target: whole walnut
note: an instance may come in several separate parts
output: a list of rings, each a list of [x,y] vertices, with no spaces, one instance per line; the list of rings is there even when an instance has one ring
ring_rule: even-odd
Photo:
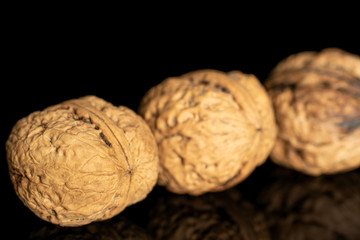
[[[244,74],[238,71],[226,73],[214,70],[199,70],[176,77],[168,78],[148,91],[142,100],[139,111],[152,130],[159,147],[160,171],[158,184],[164,186],[171,192],[198,195],[212,191],[220,191],[231,187],[245,179],[256,167],[264,163],[274,143],[276,135],[276,127],[271,102],[264,88],[255,76]]]
[[[123,106],[117,107],[95,96],[87,96],[81,98],[64,102],[33,113],[17,122],[13,128],[6,144],[8,164],[11,178],[15,191],[24,204],[39,217],[49,222],[63,226],[78,226],[110,218],[119,213],[126,207],[144,199],[156,183],[158,174],[158,161],[157,146],[151,131],[141,117],[137,115],[131,110]]]
[[[276,118],[279,130],[278,137],[270,157],[276,163],[311,175],[332,174],[360,167],[360,57],[341,50],[332,48],[317,52],[303,52],[290,56],[282,61],[275,67],[266,83],[269,94],[272,99]]]

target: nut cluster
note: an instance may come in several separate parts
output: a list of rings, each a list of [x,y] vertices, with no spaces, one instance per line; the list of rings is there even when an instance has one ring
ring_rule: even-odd
[[[278,64],[265,84],[272,99],[279,132],[274,149],[271,155],[272,160],[279,164],[311,175],[330,174],[348,170],[359,167],[360,161],[360,57],[337,49],[326,49],[320,52],[303,52],[289,57]]]
[[[157,183],[173,193],[197,195],[229,189],[245,179],[270,156],[275,163],[311,175],[332,174],[360,167],[360,57],[338,49],[326,49],[320,52],[304,52],[290,56],[278,64],[269,76],[264,87],[255,76],[238,71],[224,72],[213,70],[198,70],[176,77],[168,78],[149,90],[140,102],[139,115],[124,106],[117,107],[95,96],[88,96],[63,102],[32,114],[18,121],[12,130],[6,143],[7,157],[10,175],[16,193],[26,206],[39,217],[49,222],[63,226],[79,226],[113,217],[130,205],[142,201]]]

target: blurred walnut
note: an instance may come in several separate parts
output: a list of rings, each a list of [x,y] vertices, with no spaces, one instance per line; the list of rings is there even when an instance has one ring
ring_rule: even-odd
[[[341,239],[352,240],[356,240],[360,239],[360,176],[360,171],[355,171],[334,175],[326,175],[315,178],[283,168],[273,172],[268,180],[271,184],[264,186],[263,190],[260,190],[258,196],[258,204],[263,208],[268,224],[272,239],[281,240],[305,240],[309,239],[326,240],[337,240]]]
[[[352,169],[359,167],[360,161],[360,57],[337,49],[325,49],[319,53],[313,52],[303,52],[289,57],[278,64],[267,81],[266,86],[272,99],[279,130],[278,137],[271,157],[273,161],[279,164],[311,175],[330,174]]]
[[[154,238],[160,240],[165,239],[180,240],[184,239],[191,240],[204,240],[217,239],[228,240],[232,239],[243,240],[269,240],[269,234],[263,214],[249,202],[242,198],[240,194],[234,188],[220,193],[208,193],[197,197],[185,195],[177,195],[169,193],[160,197],[150,213],[150,220],[148,226],[149,233],[152,233]]]
[[[156,183],[158,171],[157,147],[151,131],[143,120],[127,107],[115,107],[109,103],[94,96],[88,96],[79,99],[71,100],[62,103],[31,114],[27,117],[19,120],[12,130],[6,145],[10,176],[17,194],[24,204],[29,208],[39,217],[50,222],[64,226],[77,226],[100,220],[108,219],[122,211],[125,207],[144,199]]]
[[[246,178],[256,167],[264,162],[273,146],[276,134],[276,128],[271,103],[264,89],[255,76],[244,74],[238,71],[227,73],[211,70],[200,70],[177,77],[169,78],[151,89],[144,97],[141,103],[139,111],[152,129],[159,148],[160,167],[159,184],[176,193],[185,193],[196,195],[211,191],[220,191],[235,185]]]

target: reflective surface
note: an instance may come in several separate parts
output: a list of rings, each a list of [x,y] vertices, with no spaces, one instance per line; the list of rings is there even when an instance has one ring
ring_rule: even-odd
[[[327,47],[337,47],[359,55],[359,40],[357,26],[348,31],[332,25],[328,35],[323,31],[324,23],[316,27],[317,36],[310,34],[307,27],[302,30],[297,26],[286,27],[281,20],[262,29],[248,24],[252,17],[243,22],[237,18],[242,14],[236,14],[236,28],[224,30],[225,25],[217,29],[212,25],[209,31],[202,31],[202,26],[195,24],[197,34],[193,35],[183,29],[173,28],[174,36],[164,31],[154,32],[155,24],[145,24],[144,28],[130,26],[134,31],[128,32],[117,23],[105,32],[104,28],[109,25],[109,21],[97,24],[70,24],[64,27],[65,32],[53,25],[36,29],[39,24],[31,22],[29,18],[22,19],[20,24],[11,27],[12,32],[3,34],[11,41],[4,45],[9,54],[5,56],[4,79],[2,98],[0,155],[2,218],[2,232],[6,239],[195,239],[348,239],[360,239],[360,227],[359,170],[334,176],[315,178],[299,174],[276,166],[269,161],[257,169],[244,181],[228,192],[210,194],[198,197],[180,196],[167,193],[162,187],[156,187],[144,201],[129,207],[113,219],[79,228],[63,228],[55,226],[41,220],[25,207],[15,194],[9,177],[4,146],[12,127],[20,119],[31,113],[73,98],[94,94],[116,105],[124,105],[135,111],[146,91],[166,78],[180,75],[193,70],[210,68],[225,71],[238,70],[255,75],[263,82],[276,64],[289,55],[302,51],[318,51]],[[67,32],[72,25],[76,27],[73,32]],[[262,26],[267,23],[267,19],[259,22]],[[112,33],[121,34],[117,39]],[[334,18],[338,24],[339,18]]]
[[[235,187],[223,192],[206,194],[198,197],[172,194],[157,186],[145,200],[128,208],[117,216],[110,220],[76,228],[65,228],[52,225],[29,215],[28,219],[33,225],[22,234],[32,239],[206,239],[243,239],[247,240],[290,239],[322,239],[326,240],[339,239],[360,239],[360,170],[331,176],[312,177],[279,167],[269,161],[260,167],[246,180]]]
[[[268,227],[274,239],[285,239],[289,240],[294,239],[322,239],[326,240],[345,239],[360,239],[360,175],[358,170],[337,175],[317,177],[311,177],[283,169],[279,168],[271,172],[269,178],[270,184],[257,195],[257,202],[267,216]]]

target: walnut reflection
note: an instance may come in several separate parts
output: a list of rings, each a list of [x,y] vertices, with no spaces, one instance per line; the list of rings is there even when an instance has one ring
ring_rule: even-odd
[[[139,240],[153,240],[150,236],[146,231],[146,230],[135,224],[126,218],[121,216],[116,216],[116,217],[108,221],[92,223],[81,227],[62,227],[54,225],[49,225],[45,226],[37,231],[32,232],[30,235],[30,239],[43,240],[47,239],[56,240],[100,240],[122,240],[126,239]]]
[[[160,197],[154,207],[150,212],[150,220],[148,224],[148,229],[155,239],[187,239],[192,240],[199,239],[203,240],[212,239],[223,239],[268,240],[269,236],[265,225],[265,221],[262,214],[249,202],[245,201],[236,190],[232,189],[224,192],[214,193],[209,193],[198,197],[194,197],[186,195],[177,195],[168,193]]]
[[[318,177],[312,177],[303,175],[290,170],[280,168],[271,173],[273,183],[266,187],[258,194],[258,203],[263,207],[267,217],[270,231],[272,235],[273,239],[300,240],[310,239],[325,240],[355,240],[360,239],[360,171],[355,171],[334,175]]]

